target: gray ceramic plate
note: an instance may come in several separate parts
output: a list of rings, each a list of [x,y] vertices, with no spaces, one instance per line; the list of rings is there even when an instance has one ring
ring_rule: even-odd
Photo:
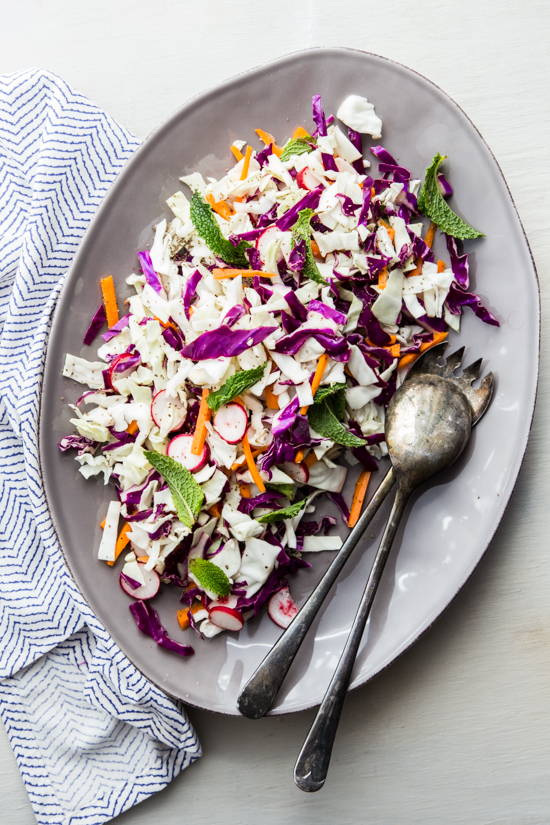
[[[501,322],[501,329],[484,325],[468,309],[459,338],[472,361],[482,355],[497,377],[496,394],[489,411],[475,431],[465,455],[450,471],[416,496],[402,526],[386,569],[353,675],[352,688],[364,683],[392,662],[432,624],[464,585],[489,545],[512,493],[528,438],[537,385],[539,324],[538,284],[528,245],[505,181],[488,147],[467,117],[439,88],[405,67],[373,55],[339,48],[297,53],[238,77],[184,105],[149,137],[130,160],[104,200],[83,241],[59,300],[48,349],[40,421],[41,462],[49,505],[67,563],[81,591],[120,647],[144,674],[170,694],[202,708],[236,715],[236,696],[281,631],[265,615],[250,621],[240,635],[226,634],[204,642],[177,627],[178,592],[167,587],[154,603],[170,635],[193,644],[197,654],[188,661],[161,649],[137,630],[115,572],[96,559],[101,520],[114,491],[97,480],[84,481],[70,455],[58,452],[57,440],[71,430],[66,403],[77,398],[81,390],[59,374],[66,351],[93,359],[93,350],[81,344],[83,332],[100,300],[99,279],[107,273],[113,274],[120,297],[127,295],[124,279],[136,266],[136,251],[151,240],[151,226],[168,213],[164,200],[181,186],[177,178],[185,171],[199,170],[206,175],[220,176],[231,163],[229,147],[236,137],[253,140],[255,127],[263,127],[283,142],[298,125],[311,126],[311,95],[321,93],[326,113],[333,112],[349,92],[367,96],[383,120],[383,145],[419,178],[437,151],[450,156],[446,167],[456,191],[451,206],[487,236],[468,244],[474,286]],[[387,501],[334,591],[291,670],[272,713],[279,714],[299,710],[320,703],[348,633],[389,505]],[[299,573],[291,587],[301,604],[330,561],[327,553],[315,557],[313,569]]]

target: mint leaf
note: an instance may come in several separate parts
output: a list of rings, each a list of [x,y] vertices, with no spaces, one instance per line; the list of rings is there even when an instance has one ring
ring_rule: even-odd
[[[285,145],[280,156],[281,161],[285,162],[285,161],[289,160],[292,155],[299,155],[313,151],[310,142],[315,142],[314,138],[309,135],[300,138],[290,139]]]
[[[255,368],[239,372],[232,376],[216,391],[209,394],[207,401],[210,408],[215,412],[254,385],[262,378],[266,363]]]
[[[310,225],[311,219],[315,213],[313,210],[308,208],[300,211],[298,219],[292,230],[292,238],[291,243],[292,249],[302,238],[305,242],[306,252],[306,257],[303,272],[304,275],[311,280],[326,285],[327,283],[323,278],[320,273],[314,259],[311,247],[311,230]]]
[[[434,158],[431,166],[427,169],[424,183],[418,198],[418,208],[426,215],[446,234],[459,239],[472,239],[483,237],[482,233],[470,226],[452,211],[441,194],[437,185],[437,174],[439,167],[445,158],[438,153]]]
[[[365,439],[360,438],[346,430],[339,421],[336,413],[339,413],[341,409],[341,401],[336,409],[332,400],[338,396],[334,396],[319,403],[315,403],[308,408],[308,420],[314,430],[324,437],[346,447],[358,447],[363,446],[367,443]]]
[[[318,388],[315,394],[315,403],[319,403],[328,397],[334,394],[346,389],[347,385],[344,383],[336,383],[329,386],[321,387]]]
[[[307,498],[303,500],[295,503],[285,508],[268,513],[257,518],[257,521],[262,524],[269,524],[281,521],[282,520],[292,518],[298,514],[307,502]]]
[[[144,455],[149,462],[162,476],[167,483],[172,496],[178,517],[185,526],[192,528],[199,513],[204,499],[204,494],[200,486],[195,480],[190,472],[177,461],[160,453],[153,451],[144,451]]]
[[[228,578],[222,569],[213,563],[205,559],[196,558],[189,561],[189,570],[204,589],[213,592],[217,595],[223,597],[228,596],[231,591],[231,585]]]
[[[271,490],[277,492],[291,500],[294,498],[295,492],[295,485],[288,483],[273,483],[265,482],[266,489]]]
[[[202,199],[196,190],[192,196],[190,204],[190,216],[198,234],[206,243],[215,256],[238,268],[249,269],[251,265],[244,253],[250,244],[242,240],[237,247],[223,236],[210,205]]]

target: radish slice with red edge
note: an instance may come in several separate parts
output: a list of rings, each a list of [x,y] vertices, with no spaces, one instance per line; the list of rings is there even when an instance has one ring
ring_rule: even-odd
[[[114,358],[108,367],[107,376],[108,383],[111,389],[115,389],[113,384],[113,380],[118,380],[127,377],[140,363],[140,358],[138,354],[122,353]]]
[[[314,175],[309,168],[310,167],[306,167],[301,171],[299,172],[296,178],[296,182],[299,187],[306,190],[311,191],[315,189],[319,186],[319,181]]]
[[[166,390],[164,389],[156,393],[152,401],[151,408],[151,413],[154,423],[161,428],[162,418],[168,404],[172,405],[174,413],[174,421],[171,430],[172,432],[181,428],[186,420],[187,410],[178,398],[167,397]]]
[[[297,606],[292,598],[288,587],[284,587],[270,596],[268,601],[267,610],[268,614],[274,623],[280,627],[286,629],[298,612]]]
[[[119,580],[122,588],[129,596],[141,600],[146,600],[155,596],[159,590],[160,584],[160,578],[158,574],[155,570],[146,571],[144,563],[139,563],[140,569],[145,579],[145,585],[141,585],[137,582],[121,572]],[[132,586],[138,584],[137,588]]]
[[[282,236],[281,230],[275,226],[270,226],[256,239],[256,248],[264,265],[265,263],[267,250],[271,244]],[[277,263],[283,259],[283,253],[280,248],[277,257]]]
[[[219,436],[229,444],[237,444],[241,442],[246,432],[248,425],[248,415],[245,409],[241,404],[234,402],[230,402],[220,408],[213,418],[213,426]]]
[[[309,470],[305,462],[298,464],[291,462],[284,462],[280,467],[280,469],[295,481],[306,484],[309,479]]]
[[[193,441],[193,435],[177,435],[169,442],[167,450],[167,455],[181,464],[192,473],[202,469],[208,462],[210,458],[210,449],[206,441],[200,455],[197,456],[191,453],[191,449]]]
[[[236,609],[224,606],[218,606],[213,608],[209,612],[209,619],[212,624],[222,629],[230,631],[240,631],[244,624],[244,620],[242,614],[238,611]]]

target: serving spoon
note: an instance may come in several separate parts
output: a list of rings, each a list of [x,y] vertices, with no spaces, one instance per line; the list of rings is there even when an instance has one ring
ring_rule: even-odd
[[[267,655],[239,696],[238,707],[241,713],[250,718],[260,718],[268,711],[316,614],[339,574],[386,496],[397,480],[397,495],[350,634],[338,666],[298,760],[295,771],[295,781],[302,790],[314,791],[322,787],[326,778],[334,738],[356,655],[380,579],[405,505],[415,489],[450,465],[460,454],[468,441],[472,426],[477,423],[488,407],[493,392],[493,375],[488,373],[477,390],[470,386],[480,373],[481,358],[465,370],[459,378],[454,374],[462,362],[464,346],[439,365],[448,345],[444,342],[425,352],[415,363],[389,405],[386,418],[386,438],[392,466],[319,583],[297,615]]]

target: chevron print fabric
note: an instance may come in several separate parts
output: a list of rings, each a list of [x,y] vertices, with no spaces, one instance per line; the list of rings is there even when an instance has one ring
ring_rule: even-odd
[[[0,710],[39,825],[100,825],[164,787],[175,775],[200,756],[200,745],[182,707],[146,680],[126,658],[85,603],[64,565],[44,496],[38,460],[38,403],[52,311],[75,251],[104,194],[139,143],[132,135],[56,76],[39,69],[0,77],[0,637]]]

